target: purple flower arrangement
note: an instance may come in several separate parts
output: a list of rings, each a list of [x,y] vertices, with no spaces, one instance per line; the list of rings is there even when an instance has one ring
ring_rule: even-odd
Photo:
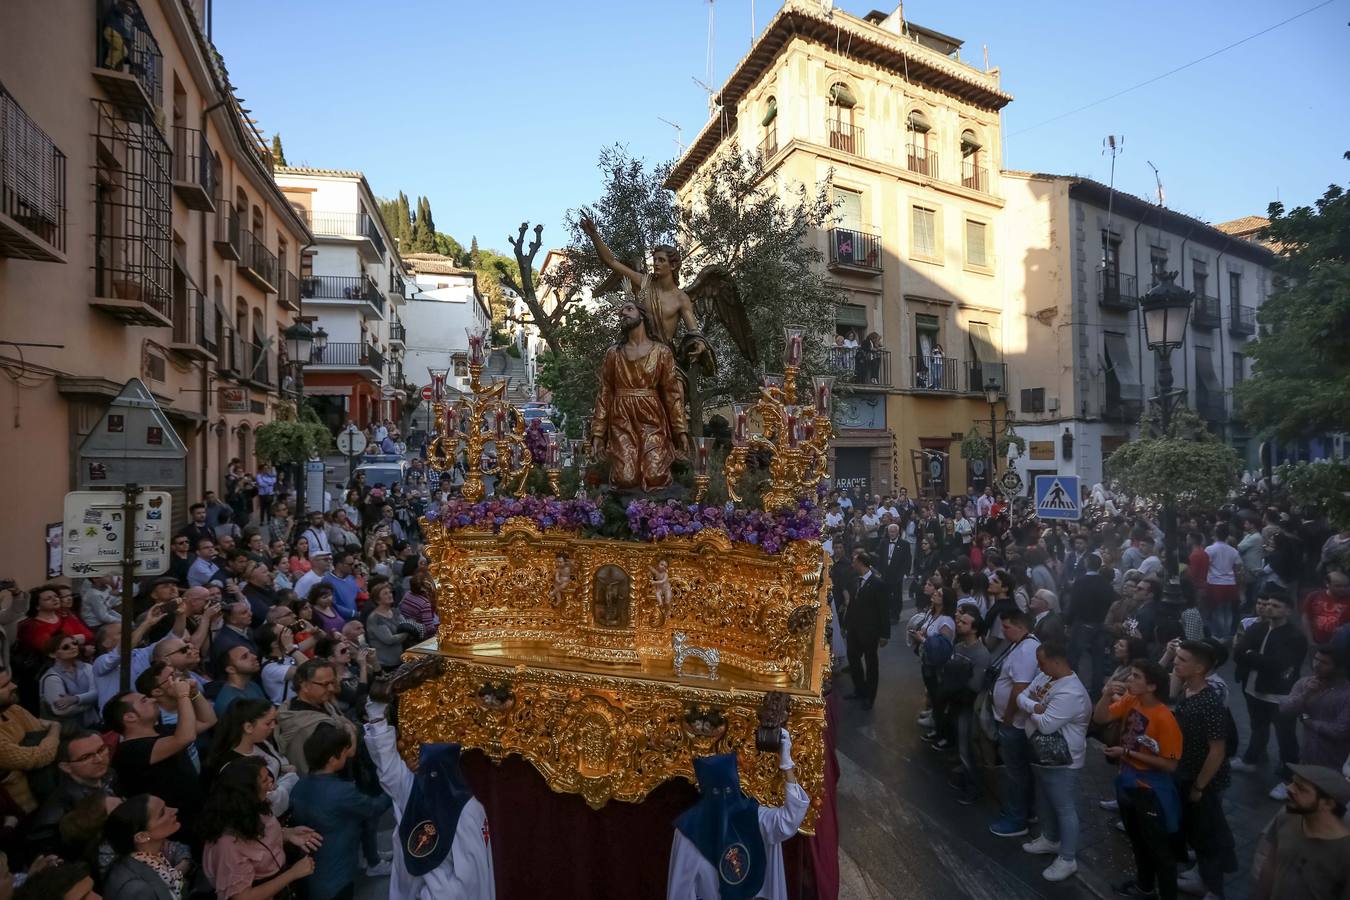
[[[690,536],[706,528],[723,528],[733,541],[755,545],[771,555],[781,552],[789,542],[797,540],[818,540],[821,534],[821,524],[816,504],[808,499],[803,499],[792,509],[776,512],[741,509],[729,503],[724,507],[713,506],[669,500],[662,503],[645,500],[633,500],[626,509],[630,532],[636,540],[657,541],[670,536]]]
[[[603,523],[603,516],[594,502],[584,499],[570,499],[562,500],[552,497],[525,496],[520,498],[511,497],[493,498],[474,503],[452,498],[445,504],[440,517],[443,526],[451,530],[462,528],[487,528],[496,533],[508,519],[516,517],[530,518],[540,529],[555,528],[578,530],[597,527]]]

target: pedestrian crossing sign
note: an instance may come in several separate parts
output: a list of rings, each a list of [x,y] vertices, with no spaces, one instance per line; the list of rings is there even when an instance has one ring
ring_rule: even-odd
[[[1077,520],[1081,517],[1081,507],[1079,477],[1067,475],[1038,475],[1035,479],[1035,506],[1040,519]]]

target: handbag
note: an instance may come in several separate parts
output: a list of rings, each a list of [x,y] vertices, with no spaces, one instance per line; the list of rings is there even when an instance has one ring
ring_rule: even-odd
[[[1067,744],[1067,740],[1062,733],[1042,733],[1038,731],[1033,733],[1029,739],[1029,747],[1032,764],[1046,767],[1066,767],[1072,763],[1072,756]]]

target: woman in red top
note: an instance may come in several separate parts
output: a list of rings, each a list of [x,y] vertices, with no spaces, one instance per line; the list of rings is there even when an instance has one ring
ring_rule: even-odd
[[[60,585],[46,584],[33,590],[30,597],[28,616],[19,623],[17,631],[17,642],[36,653],[43,654],[47,643],[58,634],[68,635],[81,644],[92,643],[93,634],[77,615],[61,609]]]

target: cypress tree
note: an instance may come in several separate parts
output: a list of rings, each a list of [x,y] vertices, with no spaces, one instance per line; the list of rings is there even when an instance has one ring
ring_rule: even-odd
[[[274,165],[287,166],[288,164],[285,156],[281,138],[279,133],[274,133],[271,150],[274,161]]]

